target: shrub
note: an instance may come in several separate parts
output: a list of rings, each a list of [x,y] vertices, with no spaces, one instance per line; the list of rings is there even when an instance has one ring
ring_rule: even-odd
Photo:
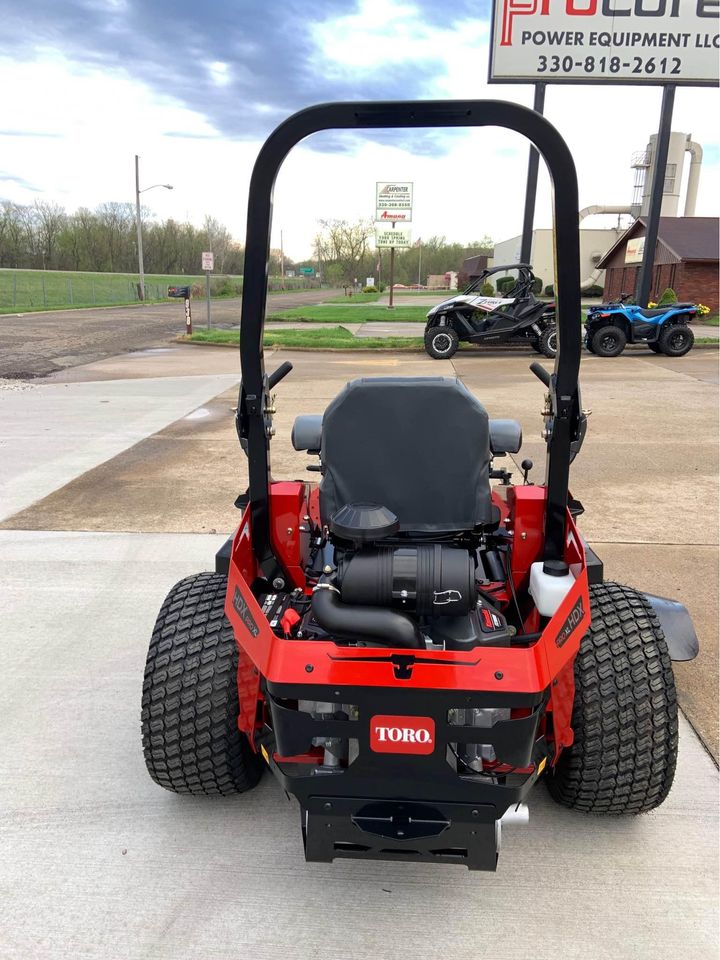
[[[377,287],[372,285],[362,287],[362,293],[367,294],[374,294],[378,292]]]
[[[553,284],[549,284],[544,288],[544,292],[545,296],[551,297],[555,297],[555,290]]]
[[[543,288],[543,280],[539,277],[535,277],[533,284],[531,289],[532,293],[536,295],[541,293]]]
[[[501,277],[497,282],[497,288],[498,292],[503,294],[508,291],[514,287],[516,283],[516,279],[512,277]]]
[[[232,297],[237,296],[242,293],[242,285],[234,283],[227,278],[220,278],[216,279],[211,279],[211,296],[216,297]]]
[[[603,287],[593,284],[586,288],[582,292],[583,296],[590,297],[602,297],[603,293]]]
[[[491,297],[495,294],[495,289],[491,283],[485,282],[481,287],[479,292],[482,296]]]
[[[675,292],[672,288],[666,288],[663,292],[658,302],[659,305],[673,304],[678,302],[677,296]]]

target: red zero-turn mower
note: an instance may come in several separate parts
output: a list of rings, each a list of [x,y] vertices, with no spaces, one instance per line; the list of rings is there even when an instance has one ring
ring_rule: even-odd
[[[149,773],[157,783],[178,793],[226,795],[250,789],[267,765],[285,790],[299,801],[305,856],[313,862],[347,857],[461,863],[473,869],[495,870],[503,824],[527,822],[526,797],[542,775],[557,802],[588,813],[637,814],[662,804],[672,784],[677,752],[677,709],[671,659],[692,659],[698,642],[684,606],[603,580],[603,564],[584,542],[575,522],[583,507],[568,494],[568,470],[584,439],[586,424],[578,383],[581,348],[577,181],[571,153],[544,117],[518,105],[494,101],[340,103],[309,108],[288,119],[268,138],[255,165],[250,188],[241,335],[242,384],[237,419],[239,439],[249,458],[249,488],[238,530],[216,557],[216,572],[187,577],[172,589],[161,609],[150,644],[142,700],[143,745]],[[346,386],[321,416],[297,418],[293,446],[318,457],[319,483],[272,481],[269,455],[274,405],[270,392],[292,368],[287,362],[267,376],[262,354],[273,183],[287,152],[309,134],[328,129],[491,125],[516,130],[531,140],[547,163],[555,188],[559,349],[552,374],[537,363],[530,367],[546,387],[543,434],[548,446],[545,484],[522,483],[517,485],[492,459],[520,450],[521,430],[514,420],[490,420],[482,405],[457,378],[360,378]]]

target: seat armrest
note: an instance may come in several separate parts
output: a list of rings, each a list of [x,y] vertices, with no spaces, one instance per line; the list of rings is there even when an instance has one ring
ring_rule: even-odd
[[[520,423],[511,419],[489,419],[490,444],[492,456],[501,456],[506,454],[519,452],[522,444],[522,429]]]
[[[323,415],[301,415],[296,418],[292,429],[291,440],[294,449],[298,451],[306,450],[311,453],[319,453],[321,444],[322,426]]]

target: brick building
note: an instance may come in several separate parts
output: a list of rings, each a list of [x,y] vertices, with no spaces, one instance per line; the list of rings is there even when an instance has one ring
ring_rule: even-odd
[[[680,301],[690,301],[708,306],[713,314],[719,313],[718,281],[719,249],[719,219],[715,217],[661,217],[651,287],[650,300],[657,300],[666,288],[672,288]],[[611,301],[623,293],[635,293],[638,275],[643,255],[646,219],[641,217],[623,234],[598,263],[598,267],[605,269],[604,300]]]

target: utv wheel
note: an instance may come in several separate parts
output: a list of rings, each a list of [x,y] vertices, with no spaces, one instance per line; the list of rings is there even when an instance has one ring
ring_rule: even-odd
[[[622,329],[615,326],[609,325],[599,329],[592,337],[592,352],[599,356],[608,358],[619,356],[623,351],[627,341],[626,335]]]
[[[683,324],[674,324],[663,328],[658,339],[659,350],[667,356],[676,357],[684,356],[691,350],[694,344],[694,333],[690,328]]]
[[[223,575],[203,573],[182,580],[172,588],[160,610],[152,636],[146,666],[142,699],[142,734],[144,755],[150,776],[161,786],[176,793],[202,795],[227,795],[242,792],[256,785],[263,767],[237,726],[239,708],[237,682],[238,653],[231,626],[223,613],[227,581]]]
[[[555,358],[557,351],[557,329],[554,324],[545,328],[541,334],[539,340],[539,352],[549,359]]]
[[[575,740],[571,748],[563,752],[553,776],[548,779],[549,792],[558,803],[586,812],[613,814],[637,814],[654,809],[664,801],[672,785],[677,755],[678,733],[676,693],[671,664],[664,635],[648,601],[638,592],[627,587],[607,582],[590,588],[592,625],[583,639],[575,665],[575,697],[572,720]]]
[[[459,341],[458,335],[452,327],[448,326],[435,326],[426,331],[424,340],[426,352],[432,357],[436,359],[448,359],[454,355],[458,349]]]
[[[540,348],[539,341],[535,339],[529,341],[530,345],[531,346],[533,350],[539,354],[542,352]]]

